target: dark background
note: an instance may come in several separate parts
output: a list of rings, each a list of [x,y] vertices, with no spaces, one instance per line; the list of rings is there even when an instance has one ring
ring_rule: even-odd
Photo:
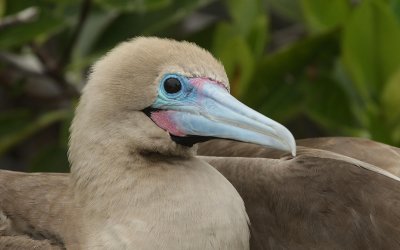
[[[233,95],[246,104],[288,127],[297,138],[324,136],[356,136],[369,138],[400,147],[400,0],[328,0],[227,0],[223,1],[211,0],[36,0],[0,0],[0,168],[30,171],[68,171],[67,151],[68,129],[80,91],[84,85],[90,65],[102,55],[121,41],[140,35],[152,35],[192,41],[209,50],[224,64],[230,80]]]

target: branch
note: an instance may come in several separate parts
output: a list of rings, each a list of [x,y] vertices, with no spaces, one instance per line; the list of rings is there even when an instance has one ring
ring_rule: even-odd
[[[36,7],[30,7],[28,8],[23,10],[14,15],[3,18],[5,19],[0,20],[0,30],[3,29],[21,24],[28,23],[35,21],[38,16],[39,12],[38,8]]]
[[[79,96],[79,91],[72,85],[67,81],[64,75],[64,70],[66,66],[70,62],[71,54],[76,43],[83,28],[85,22],[89,13],[91,5],[91,0],[82,0],[78,21],[64,52],[58,62],[50,55],[42,48],[33,43],[29,44],[32,50],[42,64],[43,66],[45,75],[54,80],[57,85],[62,89],[63,95],[67,98],[75,97]],[[0,28],[6,27],[17,24],[22,22],[26,22],[33,21],[38,14],[38,8],[32,7],[21,12],[16,15],[9,17],[0,21]]]
[[[53,60],[50,55],[49,55],[43,50],[35,44],[33,42],[30,46],[32,50],[42,64],[44,68],[45,74],[50,78],[54,80],[64,93],[64,96],[68,98],[75,97],[79,96],[79,91],[70,83],[64,77],[62,69],[58,67],[58,66]]]
[[[9,66],[17,72],[25,77],[32,79],[50,80],[51,83],[58,86],[61,92],[59,98],[58,96],[57,102],[62,102],[68,100],[72,97],[78,97],[79,95],[78,90],[68,83],[60,76],[56,76],[54,72],[52,74],[47,67],[43,62],[43,59],[38,59],[42,61],[41,62],[42,69],[36,69],[29,67],[18,59],[18,56],[5,52],[0,52],[0,63],[3,63]],[[37,58],[40,58],[36,52],[35,53]],[[31,45],[32,49],[33,51],[33,45]]]
[[[15,59],[16,56],[12,54],[5,52],[0,52],[0,63],[3,63],[17,70],[24,75],[31,76],[40,76],[41,74],[39,71],[29,68],[24,65],[23,65],[16,60]]]
[[[78,21],[74,31],[67,45],[62,57],[61,58],[59,65],[60,68],[63,68],[69,63],[71,56],[72,51],[78,39],[83,27],[91,8],[91,0],[82,0],[82,2]]]

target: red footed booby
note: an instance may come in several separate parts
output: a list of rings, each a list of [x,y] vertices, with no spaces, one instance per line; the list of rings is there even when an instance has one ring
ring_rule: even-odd
[[[208,163],[196,157],[193,144],[206,138],[215,137],[239,140],[277,148],[295,153],[295,141],[290,132],[280,124],[248,108],[230,95],[228,81],[223,66],[206,51],[191,43],[155,38],[138,38],[120,44],[95,64],[83,92],[72,123],[69,150],[71,173],[68,180],[70,209],[64,216],[64,225],[60,225],[59,237],[68,249],[249,249],[249,236],[248,219],[242,199],[229,181]],[[2,193],[2,215],[13,220],[5,203],[11,202],[13,195]],[[12,229],[7,230],[25,234],[11,220]],[[13,173],[4,171],[3,175],[12,178]],[[7,189],[11,186],[2,181],[1,187]],[[27,174],[26,178],[36,176]],[[22,182],[13,187],[18,188]]]
[[[229,85],[223,66],[206,51],[193,44],[165,39],[141,37],[122,43],[96,63],[85,87],[72,124],[69,154],[72,174],[22,173],[0,170],[0,248],[7,246],[26,246],[61,249],[188,249],[285,249],[399,249],[400,212],[399,179],[384,168],[352,157],[320,149],[299,147],[297,153],[294,138],[285,127],[245,106],[229,94]],[[251,143],[245,145],[262,149],[264,155],[247,155],[212,152],[219,147],[210,140],[207,150],[201,147],[199,153],[226,157],[196,156],[195,144],[212,138],[222,138]],[[272,159],[263,151],[265,146],[279,150]],[[236,141],[225,146],[236,148]]]

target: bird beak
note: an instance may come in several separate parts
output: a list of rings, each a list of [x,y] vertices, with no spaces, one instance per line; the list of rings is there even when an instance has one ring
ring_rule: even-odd
[[[223,85],[212,81],[201,78],[190,78],[190,82],[194,89],[184,98],[179,101],[175,101],[169,105],[163,105],[163,108],[158,107],[156,112],[151,113],[150,117],[157,125],[166,130],[171,134],[178,137],[195,136],[213,137],[229,139],[257,144],[289,152],[294,156],[296,155],[296,146],[294,137],[289,130],[277,122],[257,112],[243,104],[231,95]]]

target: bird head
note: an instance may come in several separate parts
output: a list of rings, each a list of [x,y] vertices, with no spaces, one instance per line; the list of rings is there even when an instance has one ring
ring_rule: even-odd
[[[182,150],[189,148],[195,143],[212,138],[223,138],[252,143],[287,151],[295,155],[296,151],[295,141],[290,131],[280,124],[253,110],[240,102],[229,93],[229,82],[223,66],[208,52],[192,43],[149,37],[139,37],[119,45],[95,64],[89,81],[83,92],[83,96],[76,115],[82,113],[89,114],[93,117],[105,117],[109,120],[120,121],[129,119],[139,137],[134,138],[144,147],[162,151],[155,141],[170,145],[174,145]]]

